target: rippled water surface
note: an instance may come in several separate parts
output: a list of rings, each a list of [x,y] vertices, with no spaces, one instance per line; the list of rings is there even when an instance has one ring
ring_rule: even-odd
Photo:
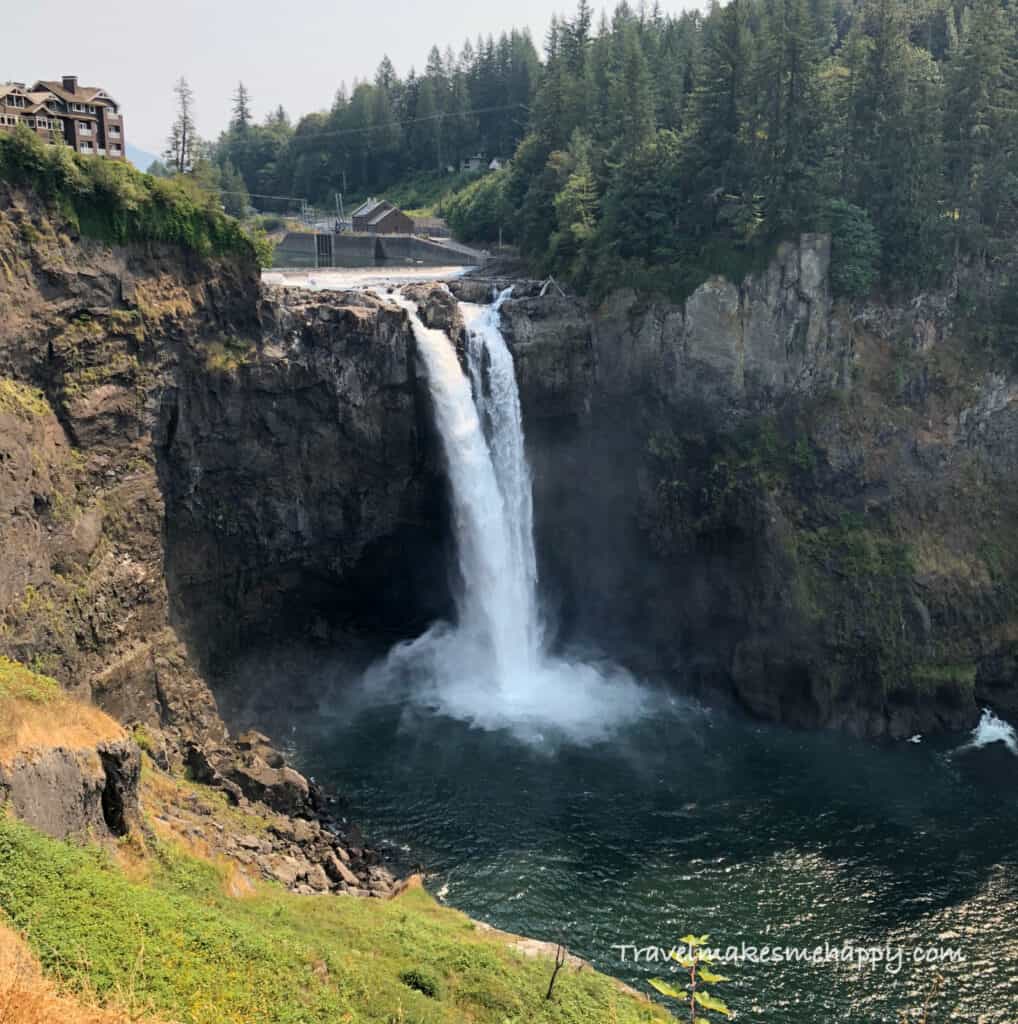
[[[485,732],[406,703],[339,705],[294,729],[306,745],[297,752],[306,769],[349,795],[349,813],[377,843],[388,844],[407,867],[418,861],[429,869],[429,886],[451,905],[504,929],[565,943],[600,968],[639,985],[664,969],[616,946],[667,947],[688,930],[709,932],[719,946],[901,946],[904,958],[897,972],[835,963],[746,963],[730,968],[729,1000],[744,1021],[898,1023],[900,1011],[919,1006],[938,968],[947,978],[933,1020],[1018,1022],[1018,759],[1001,743],[958,754],[961,741],[880,746],[835,735],[795,733],[733,720],[670,701],[658,713],[607,742],[586,746],[524,744],[507,732]],[[934,968],[913,963],[914,947],[957,947],[966,961]]]

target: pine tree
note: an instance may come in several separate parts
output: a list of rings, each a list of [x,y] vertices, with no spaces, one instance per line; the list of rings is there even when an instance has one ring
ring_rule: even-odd
[[[249,94],[243,82],[239,82],[233,100],[233,118],[230,126],[236,130],[242,132],[247,130],[251,124],[252,118]]]
[[[247,190],[243,179],[230,161],[226,160],[221,169],[220,178],[220,187],[223,206],[226,212],[236,217],[244,217],[250,202]]]
[[[757,129],[754,133],[759,153],[756,188],[763,193],[765,216],[770,229],[779,233],[811,227],[819,206],[819,180],[823,159],[819,72],[823,53],[820,30],[809,0],[764,0],[755,67],[755,91],[757,98]]]
[[[174,87],[176,102],[176,116],[172,125],[163,156],[168,166],[178,174],[189,173],[192,169],[199,140],[195,130],[193,93],[185,77],[180,77]]]
[[[724,8],[715,2],[705,25],[697,87],[692,102],[690,123],[684,138],[684,178],[687,195],[685,222],[692,233],[700,235],[713,230],[720,222],[733,219],[743,224],[755,217],[755,198],[752,188],[749,99],[751,56],[747,0],[733,0]]]
[[[942,93],[939,73],[928,53],[910,44],[908,11],[901,0],[867,0],[845,44],[850,86],[846,92],[848,144],[844,154],[844,185],[848,198],[868,212],[880,235],[885,279],[915,283],[931,278],[939,263],[939,255],[933,251],[938,230],[942,172],[940,116]]]
[[[608,101],[609,111],[609,128],[615,141],[612,149],[617,156],[626,156],[653,136],[655,128],[655,99],[653,85],[641,42],[638,26],[634,21],[629,21],[622,27],[617,44],[617,58],[611,76]]]
[[[598,217],[599,197],[590,161],[590,141],[581,131],[575,131],[568,152],[568,176],[563,186],[554,199],[556,230],[549,240],[550,258],[555,269],[567,280],[582,286],[588,279],[592,269],[594,240]]]
[[[976,0],[962,24],[958,45],[950,60],[950,101],[946,121],[947,172],[955,227],[956,252],[964,247],[983,254],[992,250],[1003,229],[1014,228],[1016,195],[1014,161],[1018,152],[1018,71],[1016,67],[1016,40],[1014,23],[995,0]]]

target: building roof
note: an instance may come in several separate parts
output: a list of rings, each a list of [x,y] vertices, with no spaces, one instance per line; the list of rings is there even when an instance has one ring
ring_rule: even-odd
[[[64,89],[62,81],[56,81],[38,80],[33,87],[33,91],[45,90],[51,92],[58,98],[69,103],[92,103],[106,101],[117,107],[116,101],[100,87],[78,85],[73,93]]]
[[[392,213],[401,213],[401,211],[391,203],[383,203],[378,205],[385,208],[380,208],[370,216],[369,225],[374,225],[380,222]]]
[[[385,200],[376,199],[372,197],[367,200],[354,210],[350,217],[355,218],[363,218],[371,216],[377,213],[380,207],[384,207],[386,212],[390,209],[394,208],[393,205]]]
[[[28,94],[32,104],[30,110],[35,111],[45,111],[56,115],[60,113],[59,109],[55,110],[50,109],[49,104],[55,103],[59,102],[58,98],[49,91],[40,92],[34,91]]]
[[[39,113],[56,114],[48,108],[47,103],[57,100],[50,92],[31,92],[27,90],[19,83],[0,83],[0,99],[12,94],[20,95],[26,100],[25,105],[16,108],[21,116],[34,115]]]

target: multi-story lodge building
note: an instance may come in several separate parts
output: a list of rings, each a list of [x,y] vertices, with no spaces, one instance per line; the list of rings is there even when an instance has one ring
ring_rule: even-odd
[[[38,80],[30,89],[23,83],[0,84],[0,131],[12,131],[22,123],[49,143],[70,145],[79,153],[121,160],[126,160],[123,119],[117,102],[100,87],[79,86],[76,76],[65,76],[59,81]]]

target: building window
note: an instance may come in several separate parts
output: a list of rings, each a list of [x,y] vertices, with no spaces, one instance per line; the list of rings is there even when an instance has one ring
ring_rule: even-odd
[[[111,147],[111,153],[120,155],[121,151],[121,146],[117,144],[113,144]]]
[[[85,153],[90,153],[93,148],[92,144],[89,142],[83,142],[80,146],[80,152]]]
[[[115,126],[110,126],[109,131],[111,137],[119,137],[121,133],[119,127]]]

